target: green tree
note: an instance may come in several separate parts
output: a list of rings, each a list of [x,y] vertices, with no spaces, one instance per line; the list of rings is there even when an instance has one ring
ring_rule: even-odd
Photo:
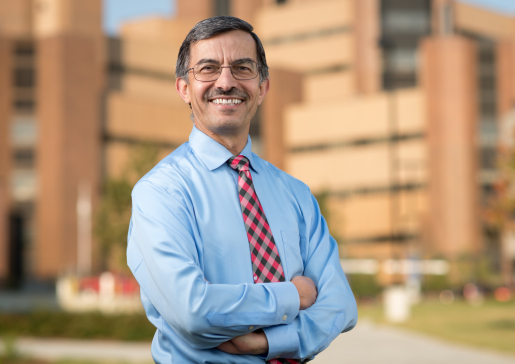
[[[100,255],[103,268],[122,273],[128,273],[128,268],[126,264],[125,252],[127,244],[127,236],[131,213],[131,192],[135,183],[157,163],[159,149],[156,145],[149,143],[141,143],[132,147],[129,154],[129,161],[125,167],[120,177],[110,177],[105,180],[100,203],[96,214],[95,225],[95,234],[99,242],[100,248]]]
[[[497,166],[498,176],[496,183],[494,185],[494,194],[489,202],[488,207],[483,214],[488,227],[500,234],[501,244],[500,250],[501,262],[501,272],[503,284],[509,286],[513,286],[515,282],[513,275],[513,266],[514,262],[512,258],[508,256],[504,248],[509,244],[509,240],[515,235],[515,148],[504,146],[499,149]]]

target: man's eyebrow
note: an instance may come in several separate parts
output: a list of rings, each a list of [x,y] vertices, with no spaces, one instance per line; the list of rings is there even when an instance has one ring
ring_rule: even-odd
[[[256,61],[251,58],[250,58],[246,57],[248,58],[243,58],[236,60],[230,64],[241,63],[249,62],[253,62],[257,63]]]
[[[196,64],[212,63],[214,63],[218,64],[220,63],[216,60],[212,59],[202,59]]]
[[[247,58],[244,58],[238,59],[232,62],[231,64],[245,63],[248,62],[257,62],[251,58],[245,57]],[[204,58],[197,62],[197,64],[201,64],[210,63],[220,64],[219,61],[212,59]]]

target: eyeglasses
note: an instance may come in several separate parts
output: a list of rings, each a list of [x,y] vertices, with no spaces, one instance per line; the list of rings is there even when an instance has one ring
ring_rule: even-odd
[[[251,60],[241,61],[227,66],[222,66],[217,63],[200,63],[189,69],[188,72],[193,70],[194,77],[197,81],[206,82],[211,82],[215,81],[220,77],[223,68],[230,68],[232,76],[238,80],[248,80],[256,78],[258,75],[258,66],[256,62]]]

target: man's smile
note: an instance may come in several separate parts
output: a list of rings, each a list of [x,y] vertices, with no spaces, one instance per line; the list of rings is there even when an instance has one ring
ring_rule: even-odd
[[[219,105],[223,105],[232,106],[237,105],[243,102],[243,100],[234,98],[218,98],[210,100],[211,103]]]

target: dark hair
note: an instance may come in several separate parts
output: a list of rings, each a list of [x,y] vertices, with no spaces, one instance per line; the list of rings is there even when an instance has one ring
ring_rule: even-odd
[[[269,76],[265,53],[263,46],[259,38],[253,31],[253,26],[245,21],[235,17],[227,16],[218,16],[203,20],[195,25],[184,40],[180,48],[176,65],[176,78],[181,78],[188,82],[188,72],[190,57],[190,51],[191,45],[199,41],[211,38],[216,35],[235,30],[241,30],[247,32],[252,36],[256,43],[257,62],[259,71],[260,82],[267,80]]]

